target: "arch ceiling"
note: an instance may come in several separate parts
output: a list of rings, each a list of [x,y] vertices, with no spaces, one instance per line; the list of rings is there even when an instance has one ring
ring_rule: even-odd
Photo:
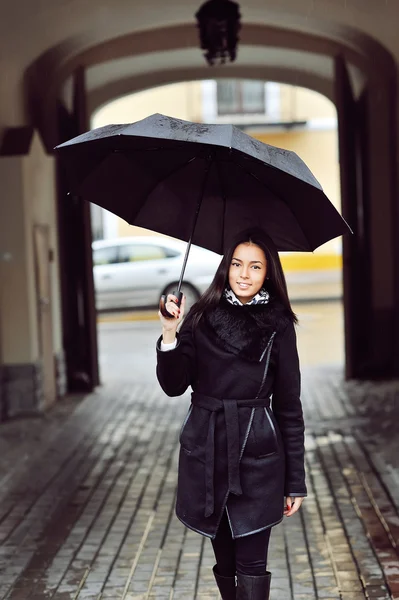
[[[194,25],[194,15],[201,2],[197,0],[169,0],[166,9],[163,0],[149,0],[145,3],[139,3],[132,0],[74,0],[43,0],[39,3],[27,0],[7,4],[7,8],[2,7],[2,19],[0,25],[0,56],[6,57],[12,47],[14,62],[23,70],[38,56],[68,40],[72,41],[76,52],[98,45],[107,40],[136,32],[154,30],[182,24]],[[244,0],[241,9],[244,23],[254,23],[308,33],[315,33],[358,46],[368,38],[377,40],[394,55],[398,56],[397,21],[397,5],[396,1],[366,0],[280,0]]]
[[[332,98],[333,57],[341,52],[351,65],[356,85],[361,87],[361,73],[391,69],[393,63],[389,53],[399,57],[399,39],[397,35],[397,10],[395,2],[382,3],[378,0],[280,0],[277,9],[275,0],[247,0],[241,4],[243,26],[238,58],[234,64],[217,69],[207,67],[198,46],[198,35],[193,16],[202,1],[171,0],[166,7],[162,0],[149,0],[145,3],[123,0],[65,0],[55,3],[50,0],[41,0],[40,5],[24,0],[22,11],[20,3],[11,3],[3,13],[0,26],[0,66],[8,73],[7,84],[0,92],[0,113],[9,115],[9,125],[22,124],[27,118],[21,97],[24,81],[30,93],[40,98],[38,126],[53,109],[54,101],[76,66],[86,66],[90,107],[94,108],[121,94],[172,81],[218,76],[257,77],[293,83],[314,89]]]
[[[265,79],[273,79],[307,87],[316,87],[326,95],[332,99],[332,88],[330,84],[333,77],[333,62],[331,57],[315,53],[298,52],[294,50],[257,46],[252,47],[244,46],[240,48],[240,60],[211,70],[204,67],[202,54],[195,48],[191,48],[182,53],[180,49],[122,58],[103,64],[96,65],[88,69],[86,78],[90,112],[113,98],[135,91],[164,83],[209,77],[239,77]],[[287,69],[287,65],[304,65],[304,67]]]

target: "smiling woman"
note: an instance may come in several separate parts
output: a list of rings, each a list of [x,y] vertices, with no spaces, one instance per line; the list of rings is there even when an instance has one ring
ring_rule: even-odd
[[[269,598],[271,573],[266,570],[270,530],[286,516],[290,517],[299,509],[306,494],[304,466],[304,426],[300,396],[300,377],[294,325],[296,317],[291,308],[279,255],[273,241],[261,229],[241,233],[223,257],[210,287],[189,312],[179,333],[176,329],[184,317],[185,300],[179,308],[173,295],[168,296],[167,309],[175,317],[167,319],[160,314],[163,333],[157,344],[157,377],[166,395],[179,396],[192,386],[192,403],[180,435],[179,473],[176,512],[178,517],[186,526],[211,539],[217,563],[214,568],[215,579],[224,600],[242,599],[263,600]],[[239,589],[236,595],[235,575]]]
[[[252,300],[261,289],[265,280],[267,271],[267,261],[264,251],[258,246],[250,242],[238,245],[234,252],[234,254],[229,271],[229,285],[239,301],[244,304]]]

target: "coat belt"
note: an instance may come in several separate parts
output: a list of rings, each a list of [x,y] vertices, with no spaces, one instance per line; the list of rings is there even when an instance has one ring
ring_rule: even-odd
[[[211,412],[208,428],[205,457],[205,472],[206,492],[205,517],[211,516],[214,511],[214,478],[215,456],[215,436],[216,412],[224,411],[227,443],[228,491],[238,496],[242,494],[239,466],[240,462],[239,425],[238,408],[243,407],[256,408],[270,405],[270,398],[258,399],[220,399],[207,396],[193,391],[192,398],[192,403]]]

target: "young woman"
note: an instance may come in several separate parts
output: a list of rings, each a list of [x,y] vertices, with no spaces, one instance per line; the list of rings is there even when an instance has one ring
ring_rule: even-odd
[[[184,316],[184,300],[179,310],[174,296],[169,296],[166,308],[175,318],[167,319],[160,314],[163,333],[157,344],[157,377],[162,388],[168,396],[182,395],[190,385],[193,391],[191,405],[180,434],[179,477],[176,510],[178,518],[189,528],[211,538],[216,560],[214,575],[223,599],[269,599],[271,573],[266,571],[270,528],[298,510],[306,494],[304,467],[304,426],[300,394],[300,375],[294,325],[296,318],[291,308],[279,255],[272,240],[262,231],[254,230],[240,235],[223,258],[209,289],[191,309],[178,334],[177,329]]]

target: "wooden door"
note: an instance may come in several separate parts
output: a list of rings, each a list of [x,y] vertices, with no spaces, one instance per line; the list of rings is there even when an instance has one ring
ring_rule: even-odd
[[[39,346],[40,357],[43,368],[43,376],[44,408],[47,408],[55,402],[56,396],[56,383],[55,364],[53,340],[53,327],[51,291],[51,253],[49,237],[49,227],[46,225],[34,225],[34,253],[37,299],[38,312]]]

